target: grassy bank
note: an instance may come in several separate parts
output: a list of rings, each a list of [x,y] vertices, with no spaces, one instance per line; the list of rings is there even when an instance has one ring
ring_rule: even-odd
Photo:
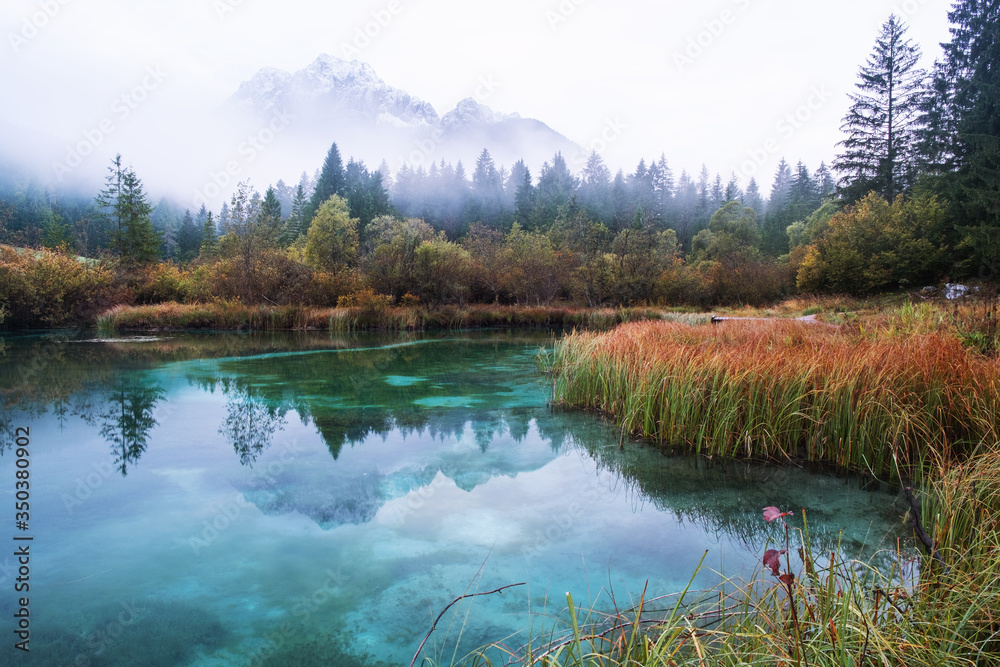
[[[603,334],[577,333],[564,338],[555,351],[556,397],[561,404],[612,414],[626,432],[666,445],[688,448],[699,454],[781,460],[801,458],[829,463],[878,476],[910,479],[933,467],[975,453],[984,442],[995,442],[1000,421],[1000,363],[966,349],[959,336],[942,331],[879,333],[877,325],[845,327],[800,322],[730,321],[713,326],[693,327],[667,322],[635,322]]]
[[[1000,469],[997,439],[1000,363],[981,342],[993,334],[989,308],[942,308],[904,306],[838,327],[815,323],[730,321],[713,326],[691,327],[665,322],[630,323],[607,333],[577,333],[564,338],[551,358],[559,403],[608,413],[633,435],[714,456],[820,460],[879,476],[915,481],[923,520],[938,555],[914,564],[912,551],[888,554],[898,567],[887,571],[812,548],[806,513],[793,510],[772,523],[773,538],[757,545],[763,566],[751,581],[724,581],[715,589],[619,603],[611,614],[573,608],[571,598],[559,616],[567,622],[563,632],[531,647],[508,647],[509,664],[563,666],[792,665],[1000,665]],[[475,655],[463,664],[489,664]]]
[[[262,306],[220,301],[202,304],[185,304],[169,303],[145,306],[116,307],[101,314],[97,320],[98,327],[106,332],[197,329],[274,331],[281,330],[380,331],[410,331],[504,326],[509,327],[563,327],[606,328],[628,321],[669,318],[693,322],[708,321],[708,315],[665,312],[659,309],[632,308],[614,309],[589,309],[570,307],[471,306],[355,308],[314,308],[298,306]]]

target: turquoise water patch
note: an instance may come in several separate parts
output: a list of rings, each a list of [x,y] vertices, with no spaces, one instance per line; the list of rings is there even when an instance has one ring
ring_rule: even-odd
[[[854,479],[804,470],[671,457],[635,442],[619,447],[620,431],[591,415],[549,410],[551,380],[538,372],[534,353],[550,336],[487,334],[392,341],[298,336],[177,336],[151,346],[67,345],[31,335],[5,339],[0,358],[0,428],[9,444],[18,428],[30,430],[32,650],[29,656],[0,645],[0,664],[185,665],[406,665],[440,611],[457,596],[523,582],[524,586],[462,602],[449,610],[423,652],[439,664],[494,640],[518,646],[551,630],[569,590],[578,603],[608,610],[648,589],[650,597],[682,591],[707,553],[693,586],[706,589],[725,576],[750,577],[759,572],[762,551],[784,535],[760,519],[763,506],[806,510],[815,550],[870,558],[908,532],[896,495]],[[0,465],[0,501],[13,505],[16,458],[6,451]],[[13,557],[0,555],[0,589],[12,590]],[[0,595],[0,616],[11,620],[16,610],[13,594]]]
[[[388,376],[384,379],[387,384],[396,387],[409,387],[427,381],[427,378],[407,376]]]
[[[470,407],[482,401],[480,399],[462,396],[434,396],[414,400],[413,404],[429,408],[443,408]]]

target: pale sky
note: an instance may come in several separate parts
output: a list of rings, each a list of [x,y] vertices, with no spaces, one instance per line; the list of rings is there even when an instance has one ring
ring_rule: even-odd
[[[219,106],[262,66],[294,71],[306,67],[322,52],[367,61],[386,83],[432,103],[441,116],[488,83],[491,91],[481,101],[498,111],[537,118],[586,148],[597,147],[612,169],[633,170],[639,159],[666,155],[677,176],[683,168],[695,175],[703,163],[726,179],[734,169],[744,182],[753,174],[767,191],[780,156],[815,167],[835,156],[840,124],[860,67],[871,52],[880,27],[893,12],[902,17],[928,68],[948,37],[947,0],[711,0],[699,3],[643,0],[572,0],[481,2],[470,0],[381,0],[349,2],[238,0],[172,0],[168,2],[105,0],[5,0],[0,7],[0,91],[0,151],[32,154],[49,177],[69,146],[93,138],[94,155],[81,157],[78,169],[100,175],[116,150],[129,158],[152,191],[170,191],[197,150],[197,118],[203,110]],[[298,170],[315,170],[328,146],[317,146],[317,159]],[[40,148],[48,140],[56,151]]]

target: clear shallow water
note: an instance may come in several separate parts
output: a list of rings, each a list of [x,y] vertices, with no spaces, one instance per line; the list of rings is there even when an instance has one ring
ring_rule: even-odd
[[[184,336],[99,341],[48,336],[0,338],[0,428],[8,445],[17,426],[31,428],[31,654],[13,650],[15,558],[0,555],[1,663],[52,665],[348,665],[364,663],[407,664],[437,615],[456,596],[522,582],[527,585],[463,602],[442,619],[424,653],[443,662],[492,640],[516,646],[552,628],[544,615],[564,610],[566,591],[584,605],[629,604],[648,586],[649,596],[681,591],[708,552],[694,587],[711,587],[720,575],[753,577],[765,549],[780,535],[759,518],[764,505],[807,509],[814,545],[858,555],[893,546],[903,509],[884,488],[863,489],[857,479],[742,464],[714,465],[632,443],[619,450],[620,433],[593,416],[547,409],[550,384],[537,370],[536,353],[548,336],[491,333],[443,336],[341,339],[324,336]],[[7,507],[0,542],[13,545],[15,459],[8,449],[0,460],[0,507]]]

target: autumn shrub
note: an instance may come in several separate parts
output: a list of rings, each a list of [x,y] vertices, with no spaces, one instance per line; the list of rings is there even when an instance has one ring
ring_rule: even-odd
[[[384,310],[392,307],[392,297],[389,295],[376,293],[373,289],[365,287],[338,298],[337,308],[355,308],[367,310]]]
[[[132,273],[127,279],[133,291],[135,302],[139,304],[150,304],[168,302],[186,303],[210,298],[208,285],[196,275],[180,268],[171,262],[165,262],[140,268]]]
[[[87,321],[103,310],[119,302],[131,300],[130,292],[116,281],[114,274],[106,265],[98,262],[82,262],[68,255],[44,250],[19,252],[3,245],[0,249],[0,308],[5,314],[3,325],[12,328],[47,327],[60,327]]]
[[[364,288],[364,278],[358,272],[349,270],[343,270],[334,272],[319,271],[314,273],[302,297],[303,302],[313,306],[324,307],[331,307],[336,306],[339,300]]]
[[[276,249],[261,250],[248,269],[240,256],[226,257],[211,265],[209,283],[212,296],[225,299],[238,299],[245,303],[265,303],[284,305],[303,302],[303,294],[308,294],[312,273],[307,266],[289,257],[286,253]]]

